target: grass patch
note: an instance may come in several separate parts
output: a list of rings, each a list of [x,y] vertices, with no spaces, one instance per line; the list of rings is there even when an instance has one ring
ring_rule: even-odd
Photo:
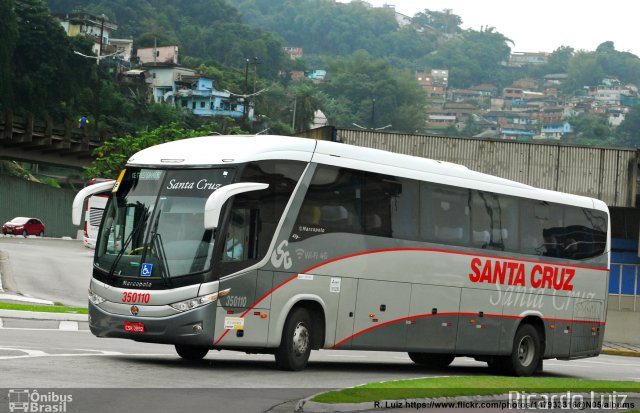
[[[66,313],[79,314],[88,314],[88,309],[80,307],[70,307],[59,305],[34,305],[28,304],[6,303],[0,303],[0,309],[7,310],[29,311],[36,312]]]
[[[454,377],[439,377],[371,383],[347,389],[332,391],[318,395],[311,401],[323,403],[356,403],[386,400],[395,400],[482,395],[506,394],[510,391],[522,391],[538,393],[566,393],[567,391],[585,393],[592,391],[610,393],[614,391],[640,392],[640,383],[631,381],[580,380],[576,379],[548,377],[514,377],[492,376],[458,376]]]

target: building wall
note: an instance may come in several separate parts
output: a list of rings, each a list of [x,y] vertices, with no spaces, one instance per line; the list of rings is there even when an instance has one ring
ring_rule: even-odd
[[[41,219],[45,225],[45,236],[58,237],[66,236],[76,238],[77,228],[71,223],[71,208],[76,192],[68,189],[57,189],[40,183],[36,183],[5,175],[0,175],[0,193],[9,196],[0,196],[0,225],[18,216],[32,217]]]
[[[541,188],[587,196],[603,200],[607,205],[628,207],[635,206],[637,167],[638,158],[635,150],[584,147],[522,142],[507,142],[465,138],[441,137],[343,129],[336,129],[336,139],[344,143],[462,164],[474,170],[509,179]]]

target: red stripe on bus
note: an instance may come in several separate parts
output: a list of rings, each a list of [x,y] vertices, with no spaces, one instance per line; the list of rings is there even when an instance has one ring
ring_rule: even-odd
[[[393,248],[365,251],[336,258],[315,266],[309,269],[305,270],[305,272],[327,264],[341,260],[364,255],[389,252],[413,251],[424,252],[433,252],[451,254],[485,258],[489,258],[512,261],[531,263],[543,263],[563,267],[567,267],[600,271],[604,271],[609,272],[608,268],[595,267],[578,265],[561,263],[557,263],[552,261],[547,261],[527,259],[517,258],[512,258],[495,255],[469,253],[465,252],[432,248],[416,248]]]
[[[343,256],[331,259],[308,268],[301,272],[294,275],[266,293],[246,310],[239,318],[242,318],[251,310],[266,298],[280,288],[298,277],[299,275],[330,264],[336,262],[360,256],[380,253],[406,251],[434,252],[461,255],[477,257],[491,258],[495,258],[503,260],[518,261],[532,263],[544,262],[553,265],[564,267],[569,267],[602,271],[609,271],[609,269],[596,267],[581,266],[568,264],[562,264],[551,262],[512,258],[506,258],[498,256],[483,254],[473,254],[464,252],[431,248],[393,248],[364,251]],[[212,344],[215,346],[227,335],[230,330],[225,330],[219,338]]]
[[[359,336],[375,329],[379,328],[400,322],[421,318],[444,316],[466,316],[482,318],[477,313],[465,312],[446,312],[442,313],[432,314],[428,313],[410,316],[388,321],[381,324],[372,326],[358,332],[334,344],[330,349],[334,349],[339,346]],[[578,320],[570,320],[547,318],[543,318],[544,321],[575,323],[587,323],[601,325],[605,325],[605,322],[598,321]],[[523,316],[492,314],[484,314],[483,317],[514,319],[523,319]]]
[[[244,318],[244,316],[254,308],[261,302],[270,295],[283,286],[293,280],[297,278],[298,274],[296,274],[281,283],[266,293],[246,310],[240,316],[240,318]],[[221,336],[214,342],[214,346],[218,344],[226,335],[230,330],[225,330]]]

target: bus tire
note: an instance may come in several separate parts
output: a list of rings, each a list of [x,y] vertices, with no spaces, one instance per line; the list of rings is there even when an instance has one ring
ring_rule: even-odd
[[[511,355],[501,360],[501,368],[508,374],[518,376],[531,376],[538,368],[540,364],[541,355],[541,348],[540,337],[537,329],[532,324],[522,324],[518,329],[515,335]]]
[[[415,363],[429,368],[436,369],[440,369],[448,367],[451,363],[454,360],[455,356],[447,354],[418,353],[412,352],[408,353],[410,359]]]
[[[283,329],[280,346],[276,349],[275,354],[276,367],[281,370],[292,371],[298,371],[302,370],[306,367],[310,354],[312,343],[311,319],[306,309],[300,307],[293,309],[288,316]]]
[[[176,344],[175,347],[176,351],[180,357],[186,360],[193,361],[197,361],[203,359],[207,354],[209,350],[209,347],[186,345],[180,345]]]

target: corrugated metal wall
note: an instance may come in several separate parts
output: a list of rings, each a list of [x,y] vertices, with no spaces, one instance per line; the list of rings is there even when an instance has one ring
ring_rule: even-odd
[[[77,229],[71,222],[71,210],[72,202],[76,192],[68,189],[57,189],[43,184],[31,182],[21,179],[5,175],[0,175],[0,225],[18,216],[23,216],[39,218],[45,223],[45,236],[57,237],[68,236],[76,239]]]
[[[462,164],[471,169],[531,185],[536,187],[572,193],[601,199],[610,206],[635,207],[636,184],[638,156],[635,150],[597,148],[507,141],[502,141],[389,133],[361,130],[335,129],[333,138],[339,142]]]

